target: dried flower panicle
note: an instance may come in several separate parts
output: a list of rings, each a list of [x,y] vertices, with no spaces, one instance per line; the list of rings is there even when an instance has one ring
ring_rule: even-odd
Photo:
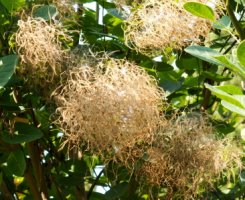
[[[55,6],[58,10],[61,15],[65,15],[67,14],[74,13],[75,10],[73,6],[75,5],[73,4],[75,4],[73,0],[51,0],[51,1]]]
[[[144,1],[142,0],[114,0],[115,4],[120,6],[127,5],[131,6],[132,5],[138,5]]]
[[[147,152],[147,158],[138,172],[140,181],[147,179],[147,182],[153,185],[167,187],[166,199],[171,199],[175,198],[180,199],[188,199],[195,198],[199,195],[204,187],[206,191],[212,188],[213,184],[220,176],[224,171],[225,173],[236,169],[241,169],[242,165],[241,161],[242,153],[240,149],[228,139],[223,139],[219,140],[215,138],[213,127],[207,123],[207,120],[201,117],[195,118],[188,118],[186,117],[180,120],[170,121],[168,125],[165,123],[162,129],[155,138],[152,148],[149,148]]]
[[[84,63],[80,66],[72,69],[67,73],[67,82],[63,85],[55,92],[54,97],[57,103],[57,115],[59,116],[57,123],[65,133],[65,140],[64,144],[68,144],[69,148],[85,146],[90,151],[107,159],[113,159],[115,156],[119,158],[125,159],[131,150],[138,151],[144,151],[139,149],[135,150],[136,146],[142,142],[151,141],[153,132],[157,129],[160,118],[160,111],[162,108],[162,102],[163,92],[157,85],[156,81],[151,77],[142,69],[135,65],[124,60],[106,59],[102,59],[96,66],[92,67]]]
[[[197,43],[201,42],[201,38],[206,37],[209,32],[211,28],[211,23],[210,21],[193,15],[184,10],[183,5],[186,1],[178,1],[148,0],[141,4],[140,4],[139,8],[134,10],[130,15],[126,21],[124,29],[125,35],[126,44],[138,51],[145,54],[150,55],[157,55],[161,53],[165,48],[170,47],[174,49],[180,49],[185,46],[192,42]],[[200,1],[204,3],[206,2]]]
[[[41,92],[43,97],[49,99],[50,94],[52,90],[56,87],[59,80],[59,76],[61,72],[65,70],[65,66],[64,62],[69,58],[67,49],[63,48],[62,41],[71,41],[72,39],[64,29],[57,25],[51,22],[47,22],[41,18],[36,18],[28,17],[25,19],[19,20],[18,24],[19,28],[15,35],[17,51],[20,56],[21,60],[21,67],[19,71],[25,78],[28,83],[28,87],[38,88],[39,92]]]
[[[67,56],[67,51],[62,46],[61,37],[62,40],[71,41],[71,37],[63,30],[55,24],[46,22],[43,18],[35,18],[29,17],[25,20],[19,20],[18,23],[19,28],[16,33],[15,36],[17,51],[21,59],[22,65],[20,71],[29,79],[32,84],[40,86],[46,82],[50,82],[53,78],[61,73],[62,69],[62,64],[64,60]]]

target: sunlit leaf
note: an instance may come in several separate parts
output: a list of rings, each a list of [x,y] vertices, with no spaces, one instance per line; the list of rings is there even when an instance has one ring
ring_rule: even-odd
[[[215,87],[227,93],[234,95],[243,95],[243,91],[238,87],[233,85],[225,85],[221,86],[217,86]]]
[[[239,45],[237,49],[237,57],[240,63],[243,67],[244,72],[245,70],[245,40],[243,40]]]
[[[235,105],[223,100],[222,99],[221,103],[223,106],[229,110],[242,116],[245,116],[245,109],[241,108],[242,107],[235,106]]]
[[[241,108],[245,109],[245,102],[236,96],[233,96],[221,90],[214,86],[208,85],[210,84],[205,84],[206,89],[207,88],[215,95],[219,98],[229,103]]]
[[[245,68],[237,64],[233,64],[226,56],[222,55],[220,56],[214,56],[214,60],[215,58],[219,64],[230,69],[232,71],[236,73],[242,77],[243,78],[245,78]]]
[[[183,7],[189,12],[194,15],[202,18],[208,19],[212,21],[213,21],[215,20],[215,16],[214,12],[212,8],[204,4],[197,2],[188,2],[186,3],[185,3]]]

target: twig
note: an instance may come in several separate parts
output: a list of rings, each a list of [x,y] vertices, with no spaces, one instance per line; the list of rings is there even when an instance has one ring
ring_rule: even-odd
[[[94,182],[90,188],[87,195],[87,200],[89,200],[89,198],[90,198],[94,188],[98,182],[104,171],[104,170],[103,168],[96,178]]]
[[[14,200],[14,198],[6,183],[4,182],[6,181],[2,181],[1,187],[3,192],[3,195],[4,199],[9,200]]]
[[[35,179],[34,178],[32,175],[32,174],[29,167],[28,166],[30,165],[27,165],[27,168],[25,172],[24,176],[27,182],[29,187],[30,187],[31,192],[35,200],[42,200],[42,198],[40,192],[38,190]]]
[[[41,163],[41,159],[39,146],[37,141],[33,141],[33,142],[28,143],[28,146],[31,160],[34,171],[39,192],[42,194],[42,199],[48,199],[48,189],[47,189],[45,177],[43,171],[43,167]],[[33,121],[35,126],[38,127],[38,122],[36,119],[33,109],[31,109],[30,112]],[[30,102],[30,107],[32,107],[31,103]]]
[[[230,16],[231,21],[235,28],[241,40],[244,40],[245,38],[245,33],[243,29],[240,25],[238,20],[237,20],[235,15],[230,5],[230,0],[225,0],[225,3],[228,15]]]

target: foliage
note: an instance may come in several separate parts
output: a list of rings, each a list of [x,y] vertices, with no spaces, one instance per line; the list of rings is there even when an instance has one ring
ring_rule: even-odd
[[[177,6],[176,1],[145,1],[67,0],[0,0],[0,195],[0,199],[79,199],[83,200],[148,199],[244,199],[245,191],[242,152],[244,148],[245,86],[245,1],[226,0],[222,2],[217,2],[216,9],[202,1],[181,1]],[[131,121],[125,126],[120,120],[125,114]],[[127,93],[123,101],[118,97],[122,94]],[[188,26],[191,19],[197,26]],[[89,3],[94,3],[94,9],[88,8]],[[133,116],[129,108],[136,112]],[[98,173],[99,168],[103,170]]]

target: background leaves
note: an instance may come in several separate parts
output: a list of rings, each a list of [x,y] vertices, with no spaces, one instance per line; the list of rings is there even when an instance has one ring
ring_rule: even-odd
[[[15,70],[18,60],[18,56],[16,55],[10,55],[0,58],[0,87],[3,87],[9,80],[13,74]]]

